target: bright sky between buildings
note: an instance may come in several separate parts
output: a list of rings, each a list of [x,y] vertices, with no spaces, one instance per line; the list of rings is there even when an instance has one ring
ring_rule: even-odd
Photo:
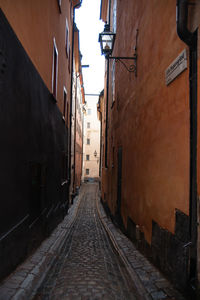
[[[80,51],[83,56],[82,60],[82,64],[89,64],[89,68],[83,68],[83,74],[85,93],[90,93],[99,94],[104,87],[104,78],[105,58],[101,55],[100,46],[98,40],[99,33],[103,31],[104,23],[100,19],[100,0],[83,0],[82,5],[75,13],[76,14],[75,19],[78,28],[80,32]]]

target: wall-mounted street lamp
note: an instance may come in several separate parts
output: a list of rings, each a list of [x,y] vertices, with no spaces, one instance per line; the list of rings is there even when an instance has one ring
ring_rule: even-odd
[[[97,158],[97,165],[99,162],[99,157],[97,155],[97,151],[95,149],[94,153],[94,157]]]
[[[114,47],[115,39],[116,34],[111,31],[110,30],[110,26],[109,24],[105,24],[104,30],[103,32],[99,34],[99,39],[101,50],[102,55],[106,55],[105,56],[109,61],[109,59],[113,59],[122,63],[127,70],[127,71],[136,73],[135,74],[136,77],[137,75],[137,68],[136,64],[137,60],[137,54],[135,53],[133,57],[124,57],[120,56],[120,57],[115,56],[111,56],[112,52]],[[129,66],[126,65],[123,61],[124,60],[134,60],[134,64],[132,64]]]
[[[106,92],[106,116],[105,137],[105,168],[108,168],[108,160],[107,156],[108,148],[108,121],[109,113],[108,115],[109,91],[109,60],[112,59],[121,62],[128,72],[134,72],[136,78],[137,74],[137,64],[136,66],[137,60],[137,56],[136,52],[137,48],[137,39],[138,31],[137,29],[136,40],[135,53],[133,57],[123,57],[111,56],[114,46],[116,34],[111,31],[110,30],[110,26],[109,24],[105,24],[104,30],[103,32],[99,34],[99,40],[101,49],[101,53],[106,56],[107,62],[107,78],[106,87],[107,85]],[[128,66],[121,60],[133,60],[135,63]]]
[[[97,151],[95,149],[94,153],[95,159],[97,156]]]
[[[111,55],[112,53],[115,41],[115,38],[116,34],[110,31],[110,26],[109,24],[105,24],[103,32],[99,34],[99,39],[101,50],[102,55],[105,55],[107,57]]]

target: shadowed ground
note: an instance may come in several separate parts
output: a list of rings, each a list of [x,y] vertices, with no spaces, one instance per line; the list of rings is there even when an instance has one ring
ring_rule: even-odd
[[[84,185],[81,190],[81,200],[75,223],[65,244],[63,250],[56,263],[48,274],[48,276],[36,295],[35,300],[63,300],[74,299],[89,300],[102,299],[109,300],[114,299],[118,300],[139,299],[132,282],[119,258],[113,249],[109,239],[99,219],[96,204],[96,199],[98,191],[97,183],[89,184]]]

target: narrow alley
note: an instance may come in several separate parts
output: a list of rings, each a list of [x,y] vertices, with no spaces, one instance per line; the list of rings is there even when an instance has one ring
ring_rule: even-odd
[[[40,247],[4,281],[0,284],[0,300],[24,300],[28,299],[39,300],[93,300],[97,299],[112,300],[128,300],[136,299],[157,300],[161,299],[176,300],[183,300],[185,299],[157,269],[136,249],[131,241],[114,225],[106,214],[100,201],[98,183],[88,183],[82,185],[80,191],[63,222],[57,227],[48,239],[44,241]]]
[[[83,186],[81,193],[81,200],[74,225],[65,243],[61,254],[55,265],[51,269],[47,278],[40,288],[35,299],[47,300],[88,299],[140,299],[126,271],[119,258],[114,251],[105,230],[102,225],[98,215],[96,204],[98,189],[98,184],[88,184]]]
[[[200,72],[200,0],[22,0],[16,1],[0,0],[0,134],[1,140],[0,167],[0,300],[173,300],[200,300],[200,94],[199,84]]]

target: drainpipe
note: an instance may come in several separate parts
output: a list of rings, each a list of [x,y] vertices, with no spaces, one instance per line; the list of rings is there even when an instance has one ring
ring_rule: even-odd
[[[109,60],[107,57],[107,71],[106,90],[106,120],[105,137],[105,168],[108,168],[108,136],[108,117],[109,117],[108,113],[109,97],[109,65]],[[108,24],[110,27],[111,13],[111,0],[109,0],[108,15]]]
[[[107,72],[106,87],[107,87],[106,90],[106,116],[105,137],[105,168],[108,168],[108,156],[107,158],[108,154],[108,118],[109,114],[108,113],[109,97],[109,60],[107,57]]]
[[[190,225],[190,275],[189,273],[191,288],[196,288],[192,285],[196,284],[197,274],[197,32],[193,33],[189,31],[187,27],[188,15],[188,4],[187,0],[177,0],[177,33],[181,40],[189,46],[189,59],[190,63],[189,76],[190,106],[190,212],[189,210]]]
[[[190,32],[187,27],[188,19],[188,0],[177,0],[177,12],[176,10],[177,16],[177,33],[180,39],[184,42],[190,47],[194,42],[194,33]]]
[[[109,5],[108,18],[108,23],[110,26],[111,14],[111,0],[109,0]]]
[[[71,177],[71,164],[72,166],[71,159],[71,151],[72,127],[72,111],[73,93],[73,87],[74,79],[73,75],[74,69],[73,70],[74,52],[74,34],[76,26],[75,25],[75,9],[81,6],[82,2],[82,0],[79,2],[81,3],[76,4],[73,9],[73,16],[72,39],[72,43],[71,60],[71,79],[70,96],[70,118],[69,135],[69,168],[68,172],[69,184],[69,191],[70,193]]]

